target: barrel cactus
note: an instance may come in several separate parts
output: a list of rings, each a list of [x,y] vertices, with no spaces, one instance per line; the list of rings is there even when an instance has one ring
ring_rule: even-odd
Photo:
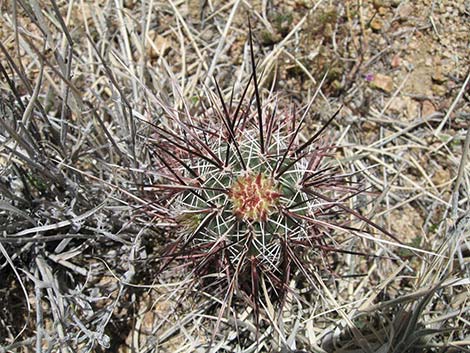
[[[292,131],[292,118],[284,115],[271,115],[271,133],[267,134],[263,147],[257,126],[253,126],[253,114],[247,110],[240,123],[238,117],[222,116],[229,131],[222,131],[215,122],[213,126],[199,126],[188,128],[187,141],[182,143],[173,156],[180,166],[171,165],[172,183],[176,182],[178,191],[168,206],[178,229],[180,249],[198,261],[198,266],[215,265],[218,271],[224,272],[228,269],[237,273],[256,273],[260,271],[280,280],[285,277],[283,266],[289,265],[292,256],[300,256],[299,248],[310,248],[319,241],[323,232],[330,228],[325,211],[333,206],[330,202],[318,198],[312,191],[327,183],[331,185],[339,179],[324,179],[325,175],[318,172],[318,166],[329,169],[321,163],[330,147],[322,143],[313,148],[299,145],[297,141],[298,130]],[[265,105],[263,111],[269,110]]]
[[[240,293],[256,308],[261,287],[270,293],[271,299],[282,299],[288,291],[293,274],[299,274],[312,279],[310,263],[321,264],[329,251],[342,251],[334,240],[334,233],[350,230],[351,216],[376,228],[382,229],[346,205],[360,190],[342,170],[334,155],[335,149],[331,135],[325,131],[339,112],[339,108],[315,133],[305,138],[302,132],[311,116],[311,102],[300,115],[291,109],[278,109],[277,100],[270,95],[262,103],[254,64],[253,73],[238,103],[226,102],[216,82],[216,94],[208,95],[211,106],[194,115],[188,107],[179,112],[164,106],[170,122],[166,127],[157,127],[153,148],[163,170],[162,181],[154,186],[159,189],[161,212],[166,221],[170,221],[176,230],[163,255],[161,269],[174,262],[190,264],[192,273],[199,279],[213,279],[208,284],[221,286],[229,299],[235,292]],[[245,99],[251,86],[253,92],[251,100]]]

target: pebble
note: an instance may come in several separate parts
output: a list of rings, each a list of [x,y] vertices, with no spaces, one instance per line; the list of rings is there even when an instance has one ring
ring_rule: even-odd
[[[379,9],[384,6],[384,1],[382,0],[373,0],[372,4],[373,6],[376,10]]]
[[[413,120],[417,118],[419,114],[419,109],[420,105],[417,101],[410,98],[407,105],[407,117],[411,120]]]
[[[396,54],[392,57],[391,62],[391,66],[392,68],[396,68],[400,66],[401,60],[400,56],[397,54]]]
[[[402,20],[406,21],[413,11],[413,7],[412,5],[408,3],[405,3],[398,7],[398,15]]]
[[[403,113],[406,109],[407,103],[407,99],[409,99],[409,97],[396,97],[390,102],[389,109],[392,113],[400,114]]]
[[[377,88],[387,93],[391,93],[393,89],[393,81],[391,77],[386,75],[380,74],[375,74],[371,82],[371,86],[375,88]]]
[[[426,117],[431,115],[432,114],[436,111],[434,104],[430,101],[429,100],[425,100],[422,102],[421,113],[422,117]]]
[[[432,92],[437,95],[440,96],[444,96],[447,92],[447,91],[446,87],[437,84],[433,84],[432,87]]]
[[[381,30],[383,26],[383,24],[381,20],[377,18],[375,18],[371,21],[370,26],[373,31],[377,32]]]
[[[438,68],[435,68],[434,72],[432,75],[432,80],[436,83],[441,84],[445,82],[446,81],[446,77],[444,76],[440,67],[436,67]]]
[[[448,169],[443,169],[443,168],[439,166],[439,168],[431,178],[432,182],[436,185],[442,185],[447,182],[452,178]]]
[[[419,110],[419,103],[411,98],[407,96],[398,96],[393,99],[390,104],[389,107],[390,112],[400,115],[406,119],[410,120],[414,119],[418,116]]]
[[[156,33],[156,31],[152,30],[153,31],[149,31],[149,36],[151,41],[153,42],[154,46],[152,46],[149,42],[147,45],[147,54],[150,58],[154,59],[165,54],[170,48],[169,42],[168,41],[165,37],[161,35]]]

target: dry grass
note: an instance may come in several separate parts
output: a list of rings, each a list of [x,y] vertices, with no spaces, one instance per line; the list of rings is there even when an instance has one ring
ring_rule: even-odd
[[[469,296],[470,216],[468,210],[470,192],[469,141],[468,52],[464,44],[470,30],[464,1],[451,1],[443,11],[437,2],[409,3],[395,0],[393,5],[355,1],[291,1],[275,3],[238,1],[153,1],[47,2],[1,1],[0,40],[0,297],[5,305],[0,312],[0,352],[167,352],[289,352],[301,349],[310,352],[435,352],[468,351],[470,340]],[[200,96],[212,88],[214,75],[227,99],[233,91],[237,98],[250,76],[246,18],[252,20],[263,97],[275,91],[284,107],[304,108],[318,87],[322,89],[311,110],[319,113],[303,133],[304,139],[321,126],[340,103],[345,105],[329,132],[341,147],[336,157],[353,172],[360,171],[362,182],[372,191],[350,200],[352,205],[400,239],[402,244],[361,231],[335,239],[344,249],[376,255],[372,257],[338,254],[310,261],[316,286],[292,279],[292,294],[281,314],[266,294],[258,338],[252,310],[235,301],[226,316],[218,318],[217,304],[224,300],[217,293],[192,291],[190,274],[184,269],[156,275],[158,256],[171,235],[171,225],[162,221],[156,192],[146,186],[156,183],[161,175],[152,153],[153,125],[168,125],[163,109],[184,109],[184,102],[190,102],[190,113],[198,113]],[[213,327],[219,319],[222,325],[214,338]],[[317,261],[324,262],[328,270],[318,271]],[[393,87],[381,86],[390,77]]]

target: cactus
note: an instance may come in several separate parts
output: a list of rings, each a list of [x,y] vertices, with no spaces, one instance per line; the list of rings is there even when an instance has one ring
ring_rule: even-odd
[[[229,297],[238,289],[256,310],[258,305],[261,280],[273,299],[281,299],[286,295],[293,272],[310,278],[311,267],[305,264],[312,259],[324,259],[329,251],[348,252],[332,242],[332,235],[339,231],[348,231],[351,226],[343,214],[348,214],[386,233],[383,229],[344,204],[362,190],[349,180],[349,175],[340,172],[340,166],[332,154],[335,149],[324,132],[338,114],[340,109],[313,135],[301,142],[300,134],[309,116],[310,103],[300,118],[287,110],[281,111],[272,97],[266,99],[267,103],[261,102],[254,63],[253,73],[237,105],[226,102],[216,81],[217,97],[211,96],[211,109],[204,109],[200,115],[177,112],[165,108],[174,127],[156,127],[155,154],[166,171],[164,175],[165,181],[153,186],[160,189],[162,214],[175,225],[176,237],[163,254],[162,270],[177,259],[191,264],[197,279],[205,275],[217,278]],[[245,97],[253,81],[255,104],[245,103]]]

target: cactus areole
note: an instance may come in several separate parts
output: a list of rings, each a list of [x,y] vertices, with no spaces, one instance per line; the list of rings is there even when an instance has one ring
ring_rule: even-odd
[[[272,178],[270,178],[260,172],[258,175],[250,174],[245,176],[239,177],[230,189],[229,194],[232,204],[232,213],[240,219],[247,221],[266,221],[268,216],[275,211],[281,195]]]

